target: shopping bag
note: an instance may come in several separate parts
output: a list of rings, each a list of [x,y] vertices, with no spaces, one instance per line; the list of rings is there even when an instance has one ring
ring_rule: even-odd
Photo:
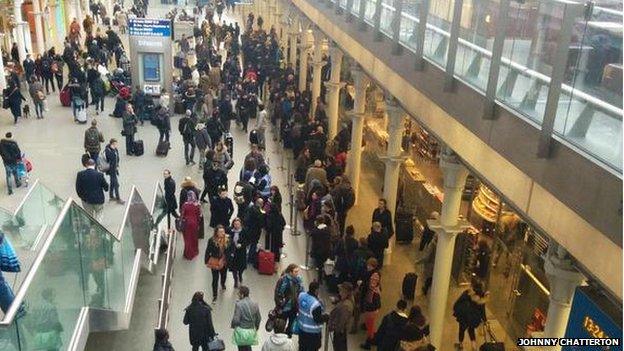
[[[19,260],[7,236],[0,232],[0,271],[9,272],[20,272],[21,268]]]
[[[19,162],[18,164],[17,162],[17,174],[20,179],[26,177],[27,173],[27,170],[25,165],[23,162]]]
[[[227,348],[225,348],[225,343],[220,339],[216,336],[208,343],[208,350],[211,351],[223,351]]]
[[[30,160],[23,158],[22,161],[24,164],[27,172],[29,173],[33,170],[33,166]]]
[[[251,328],[249,329],[239,327],[235,327],[232,339],[233,343],[238,346],[251,346],[258,345],[258,339],[257,330]]]

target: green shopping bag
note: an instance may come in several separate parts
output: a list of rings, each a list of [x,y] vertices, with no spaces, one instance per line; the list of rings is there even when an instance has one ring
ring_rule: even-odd
[[[239,327],[235,327],[233,335],[233,343],[238,346],[253,346],[258,345],[258,339],[257,330],[253,329],[247,329]]]

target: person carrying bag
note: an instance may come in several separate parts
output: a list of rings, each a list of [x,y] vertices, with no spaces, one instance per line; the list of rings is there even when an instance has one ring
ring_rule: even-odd
[[[236,303],[233,318],[232,317],[231,327],[234,328],[232,339],[233,344],[237,346],[239,351],[251,351],[251,346],[258,345],[258,331],[261,321],[261,317],[257,303],[253,302],[249,297],[249,288],[245,286],[239,286],[239,299]]]

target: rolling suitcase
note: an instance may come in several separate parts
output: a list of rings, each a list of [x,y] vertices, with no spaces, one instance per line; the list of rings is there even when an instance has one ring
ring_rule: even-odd
[[[230,132],[226,132],[224,136],[225,145],[229,154],[232,159],[234,158],[233,151],[234,142],[232,134]]]
[[[412,213],[408,212],[401,211],[397,211],[395,218],[396,237],[396,241],[400,243],[411,243],[414,237],[414,218]]]
[[[68,85],[65,85],[60,92],[59,97],[61,104],[65,107],[69,107],[71,104],[71,100],[70,91]]]
[[[272,251],[260,250],[257,255],[258,267],[258,274],[273,275],[275,272],[275,257]]]
[[[415,292],[417,280],[417,275],[414,273],[406,273],[403,280],[402,285],[402,294],[404,299],[407,300],[413,300],[415,296]]]
[[[87,109],[86,107],[82,107],[82,108],[76,111],[76,122],[80,124],[86,124],[87,122]]]
[[[136,140],[134,143],[134,155],[136,156],[140,156],[144,154],[144,145],[143,140]]]
[[[491,329],[490,323],[486,321],[483,325],[485,342],[480,346],[479,351],[505,351],[505,346],[503,342],[496,341],[496,338]]]
[[[166,157],[168,153],[170,147],[170,143],[167,141],[160,141],[157,146],[156,151],[156,155],[159,156]]]

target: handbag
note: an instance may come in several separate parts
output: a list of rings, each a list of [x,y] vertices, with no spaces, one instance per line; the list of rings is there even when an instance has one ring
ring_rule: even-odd
[[[178,232],[180,232],[184,231],[186,223],[186,221],[185,219],[180,217],[175,219],[175,227]]]
[[[21,272],[21,266],[18,258],[7,236],[1,233],[0,234],[0,239],[3,239],[0,243],[0,271],[11,272]]]
[[[238,346],[251,346],[258,345],[258,337],[257,330],[238,327],[236,327],[233,334],[232,339],[233,343]]]
[[[223,351],[227,348],[225,348],[225,343],[220,339],[216,336],[208,343],[208,350],[211,351]]]
[[[207,267],[214,270],[221,270],[224,268],[225,264],[225,260],[223,257],[219,258],[215,257],[210,257],[207,264]]]

